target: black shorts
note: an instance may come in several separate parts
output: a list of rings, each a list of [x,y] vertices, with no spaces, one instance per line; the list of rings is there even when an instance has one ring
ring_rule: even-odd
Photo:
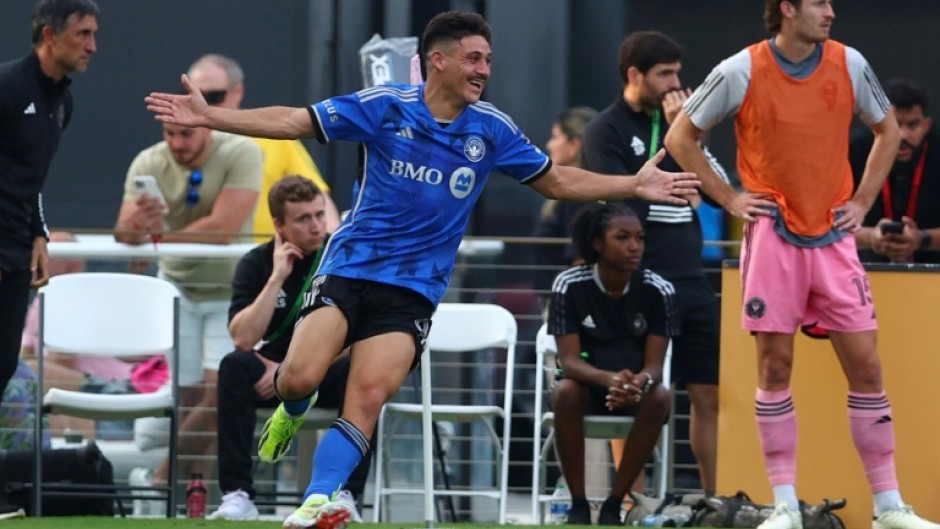
[[[681,335],[673,338],[672,378],[677,387],[684,387],[689,384],[718,384],[720,351],[718,302],[712,289],[705,278],[671,281],[676,289],[681,321]]]
[[[366,280],[327,275],[317,277],[313,283],[312,297],[301,310],[298,320],[313,311],[325,306],[332,306],[340,309],[347,319],[348,329],[344,347],[375,336],[392,332],[405,332],[414,335],[416,355],[411,367],[416,366],[427,339],[434,307],[428,299],[414,291],[402,287]]]

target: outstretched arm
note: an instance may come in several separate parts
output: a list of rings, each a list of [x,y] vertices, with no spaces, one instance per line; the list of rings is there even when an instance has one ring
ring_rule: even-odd
[[[155,114],[155,119],[161,122],[170,123],[193,127],[205,127],[241,135],[279,139],[294,139],[314,136],[314,130],[311,116],[306,108],[284,107],[278,106],[244,110],[223,108],[208,105],[201,93],[185,74],[180,78],[187,94],[152,93],[145,98],[147,109]]]
[[[663,171],[656,167],[665,155],[665,151],[661,150],[645,164],[635,176],[624,178],[614,178],[574,167],[554,165],[546,174],[532,183],[532,187],[547,198],[577,201],[608,200],[617,200],[629,198],[641,198],[649,201],[683,205],[688,204],[687,197],[696,194],[699,183],[693,173],[672,173]]]

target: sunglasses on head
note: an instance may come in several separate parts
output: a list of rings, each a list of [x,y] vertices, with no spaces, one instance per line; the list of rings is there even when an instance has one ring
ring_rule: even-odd
[[[223,90],[218,90],[206,91],[202,93],[206,101],[209,105],[213,106],[221,104],[224,100],[229,90],[221,89]]]
[[[186,196],[186,207],[192,207],[199,203],[200,197],[198,192],[198,188],[203,181],[203,175],[201,170],[192,170],[189,177],[188,188]]]

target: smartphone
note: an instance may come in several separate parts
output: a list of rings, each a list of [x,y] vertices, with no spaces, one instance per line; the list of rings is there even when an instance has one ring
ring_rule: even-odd
[[[138,175],[134,177],[135,186],[139,194],[145,194],[149,197],[158,199],[165,210],[166,206],[166,202],[163,194],[154,176],[150,175]]]
[[[881,234],[901,234],[903,231],[903,223],[896,221],[893,221],[880,224]]]

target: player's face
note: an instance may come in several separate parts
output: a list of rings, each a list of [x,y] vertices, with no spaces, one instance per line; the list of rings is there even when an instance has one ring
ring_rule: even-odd
[[[455,46],[446,53],[445,69],[446,81],[450,89],[459,94],[467,104],[476,103],[480,98],[489,78],[492,55],[490,44],[481,36],[467,36],[458,41]]]
[[[795,0],[786,2],[792,6],[794,10],[792,21],[795,35],[801,40],[808,42],[823,42],[829,38],[832,24],[835,17],[832,0]]]
[[[546,149],[553,164],[562,165],[571,165],[575,163],[581,148],[582,142],[580,138],[569,138],[557,123],[552,126],[552,133],[550,138],[546,144]]]
[[[284,241],[289,242],[300,248],[304,255],[308,255],[316,251],[323,242],[326,232],[325,207],[325,200],[322,194],[316,196],[313,201],[286,202],[284,206],[284,221],[274,219],[275,228]]]
[[[906,162],[911,160],[916,149],[920,147],[924,140],[925,136],[932,126],[932,120],[924,115],[923,109],[920,105],[916,105],[908,109],[901,109],[896,107],[892,107],[900,129],[901,135],[901,142],[895,159],[899,162]]]
[[[663,100],[666,94],[673,91],[682,89],[679,77],[679,73],[681,69],[681,62],[674,62],[672,63],[658,63],[651,68],[644,74],[640,74],[639,78],[641,83],[640,90],[640,95],[641,103],[645,108],[654,109],[661,109]]]
[[[645,246],[645,234],[638,218],[634,216],[620,216],[612,219],[602,239],[595,240],[595,248],[599,254],[599,264],[623,272],[632,272],[638,268]]]
[[[96,35],[98,28],[96,17],[92,15],[79,16],[76,12],[69,16],[66,25],[62,32],[52,37],[52,55],[57,65],[66,73],[77,71],[84,72],[87,68],[92,56],[96,51]]]
[[[184,126],[165,123],[163,127],[163,136],[171,151],[173,158],[180,164],[192,169],[197,168],[204,153],[206,153],[211,132],[209,129],[184,127]]]

